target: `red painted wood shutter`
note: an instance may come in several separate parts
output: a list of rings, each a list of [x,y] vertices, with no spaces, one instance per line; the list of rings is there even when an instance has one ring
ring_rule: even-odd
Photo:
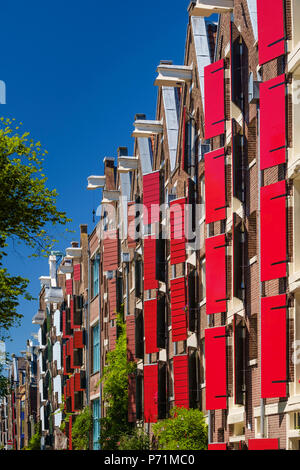
[[[151,224],[159,221],[160,211],[159,213],[160,201],[160,171],[155,171],[157,172],[150,173],[143,176],[143,204],[147,211],[147,217],[144,210],[144,224]]]
[[[206,409],[208,410],[227,409],[227,383],[226,360],[226,327],[216,327],[205,330],[205,349],[206,371]]]
[[[148,354],[154,353],[159,351],[159,348],[157,346],[157,299],[153,299],[149,300],[144,300],[144,317],[145,339],[145,353]]]
[[[287,222],[286,199],[286,181],[281,181],[261,188],[261,280],[263,281],[285,277],[287,274]]]
[[[174,356],[173,361],[174,383],[174,390],[175,406],[189,408],[189,359],[188,355],[182,355],[180,356]]]
[[[66,295],[73,295],[73,281],[72,279],[68,279],[65,284],[66,286]]]
[[[158,416],[158,364],[154,364],[152,365],[145,365],[144,368],[144,423],[153,423],[157,422]]]
[[[208,444],[208,450],[227,450],[227,444],[225,443],[210,443],[212,444]]]
[[[117,293],[116,280],[115,278],[113,279],[109,279],[108,282],[108,291],[109,311],[109,319],[110,321],[116,319],[117,301]]]
[[[249,439],[248,442],[248,450],[278,450],[279,448],[279,440],[277,439]]]
[[[80,281],[81,279],[81,264],[76,264],[75,266],[74,264],[73,273],[74,281]]]
[[[74,349],[83,349],[84,347],[84,333],[81,329],[81,331],[76,331],[73,333],[74,341]]]
[[[187,315],[186,308],[187,310],[186,297],[186,280],[184,276],[180,278],[172,279],[171,282],[171,307],[172,329],[172,341],[175,342],[187,339]]]
[[[144,238],[144,290],[154,289],[158,289],[158,281],[156,278],[156,239],[150,236]]]
[[[224,234],[205,239],[206,253],[206,314],[212,314],[222,312],[226,312],[226,239]]]
[[[261,299],[261,398],[286,397],[287,363],[287,338],[286,315],[287,296],[285,294],[271,297],[265,297]]]
[[[284,13],[284,0],[257,0],[258,39],[259,65],[261,65],[284,54],[285,54],[285,36]]]
[[[224,67],[224,60],[222,59],[204,68],[204,78],[205,100],[205,139],[209,139],[224,133],[225,131],[225,89],[224,82],[225,78]]]
[[[85,391],[85,387],[84,372],[82,371],[77,373],[74,374],[75,380],[74,384],[75,388],[75,392]]]
[[[109,351],[110,351],[114,350],[116,346],[117,334],[117,328],[118,327],[109,325],[109,329],[108,333],[109,339]]]
[[[131,361],[135,360],[135,316],[133,315],[128,315],[130,316],[126,316],[126,323],[127,343],[127,356],[129,361]]]
[[[119,247],[118,238],[118,230],[111,230],[104,233],[105,238],[103,242],[103,271],[113,271],[118,269],[118,245]]]
[[[171,257],[171,265],[177,264],[186,261],[186,249],[185,245],[186,241],[185,232],[185,214],[186,198],[183,198],[174,200],[170,204],[170,229],[171,231],[170,235],[171,239],[170,243]]]
[[[260,128],[260,169],[262,170],[280,164],[285,163],[286,159],[286,96],[285,74],[281,75],[260,85],[260,107],[261,111]]]
[[[226,219],[226,201],[225,178],[225,148],[221,148],[205,154],[205,190],[206,224]]]

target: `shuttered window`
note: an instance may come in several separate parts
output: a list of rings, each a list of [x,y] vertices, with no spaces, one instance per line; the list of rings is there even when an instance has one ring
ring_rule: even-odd
[[[150,173],[143,176],[143,194],[144,216],[144,224],[151,224],[159,221],[159,217],[160,215],[159,211],[160,203],[160,171],[155,171],[157,172]]]
[[[206,219],[206,224],[221,220],[226,219],[226,202],[225,179],[225,150],[223,147],[212,152],[205,154],[205,181]]]
[[[225,76],[224,71],[224,60],[222,59],[210,65],[209,65],[204,68],[204,77],[205,99],[205,139],[209,139],[224,133],[225,131],[225,93],[224,80]]]
[[[118,269],[118,248],[119,244],[118,235],[118,230],[111,230],[106,232],[105,233],[105,238],[103,244],[103,271],[114,271]]]
[[[145,365],[144,368],[144,423],[153,423],[157,422],[158,416],[158,364],[154,364],[152,365]]]
[[[261,65],[284,54],[285,54],[285,36],[284,13],[284,0],[257,0],[258,37],[259,64]]]
[[[285,294],[271,297],[265,297],[261,299],[261,394],[262,398],[282,397],[286,397],[287,371],[287,340],[286,311],[287,299]]]
[[[180,356],[174,356],[173,360],[174,386],[174,390],[175,406],[189,408],[189,360],[188,355],[182,355]]]
[[[260,128],[260,166],[261,170],[280,164],[285,163],[286,159],[286,95],[285,75],[284,74],[261,84],[260,89],[260,107],[261,111]]]
[[[177,264],[186,261],[186,251],[185,244],[186,240],[185,233],[185,212],[186,198],[182,198],[174,200],[170,203],[170,235],[171,243],[170,241],[171,257],[171,265]]]
[[[158,281],[156,278],[156,239],[150,236],[144,238],[144,290],[154,289],[158,288]]]
[[[187,318],[186,291],[186,281],[185,277],[182,277],[171,280],[171,306],[172,328],[172,341],[175,342],[187,339]]]
[[[76,264],[75,266],[74,264],[73,273],[74,281],[80,281],[81,279],[81,264]]]
[[[72,279],[68,279],[67,281],[66,279],[66,294],[69,295],[73,295],[73,281]]]
[[[287,249],[286,245],[287,235],[286,193],[286,181],[281,181],[261,188],[261,280],[263,281],[285,277],[287,273],[286,269],[287,261]]]
[[[144,301],[144,314],[145,336],[145,353],[148,354],[154,353],[159,351],[159,348],[157,346],[157,299],[152,299],[150,300]]]
[[[226,361],[226,327],[216,327],[205,330],[205,344],[206,366],[206,409],[208,410],[227,409],[227,384]]]
[[[205,242],[206,250],[206,314],[212,314],[226,311],[226,242],[225,235],[223,234],[211,238],[207,238]]]

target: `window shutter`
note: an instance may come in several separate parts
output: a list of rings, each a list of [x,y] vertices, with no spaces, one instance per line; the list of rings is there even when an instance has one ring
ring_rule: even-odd
[[[226,312],[226,245],[226,239],[224,234],[205,239],[206,253],[206,314],[212,314],[222,312]],[[215,282],[217,278],[218,282]]]
[[[206,222],[207,224],[226,219],[226,201],[225,178],[225,150],[223,147],[212,152],[205,154],[205,180]]]
[[[209,139],[224,133],[225,131],[225,89],[224,85],[225,81],[225,73],[224,69],[225,65],[223,58],[221,60],[209,65],[204,68],[204,78],[205,100],[205,139]]]
[[[261,111],[260,128],[260,169],[263,170],[286,162],[286,93],[285,74],[281,75],[260,85],[260,107]]]
[[[187,309],[186,300],[186,281],[184,276],[179,278],[173,279],[171,281],[171,306],[172,328],[172,341],[175,342],[187,339],[187,318],[186,307]]]
[[[205,330],[205,348],[206,370],[206,409],[208,410],[227,409],[227,370],[226,365],[227,361],[226,356],[226,327],[216,327]]]
[[[287,397],[287,333],[286,318],[287,296],[285,294],[271,297],[265,297],[261,299],[261,398],[283,397]]]
[[[257,0],[258,37],[259,64],[261,65],[280,56],[285,54],[285,36],[284,13],[284,0]]]
[[[286,192],[286,181],[281,181],[261,188],[261,280],[263,281],[285,277],[287,274],[287,249],[286,245],[287,235]]]

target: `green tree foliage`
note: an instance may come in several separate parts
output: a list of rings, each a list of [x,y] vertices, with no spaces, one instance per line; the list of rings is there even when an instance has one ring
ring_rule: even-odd
[[[170,410],[170,418],[158,422],[153,425],[153,431],[156,441],[158,449],[165,450],[203,450],[207,449],[208,435],[207,425],[203,413],[197,409],[189,409],[176,407]]]
[[[129,434],[131,429],[128,420],[128,375],[134,372],[136,368],[136,364],[127,360],[127,347],[126,326],[123,320],[123,313],[117,315],[117,327],[119,331],[115,349],[107,353],[107,365],[104,369],[101,381],[103,384],[103,398],[106,406],[105,411],[106,416],[100,419],[101,431],[100,444],[102,449],[107,450],[114,450],[118,448],[118,442],[120,442],[122,435]]]
[[[118,447],[119,450],[150,450],[150,440],[149,436],[144,430],[135,428],[130,435],[123,435],[120,440]]]
[[[28,132],[20,133],[20,127],[15,125],[14,120],[0,118],[0,337],[4,338],[4,334],[19,321],[21,315],[17,313],[18,299],[21,295],[31,300],[31,296],[27,293],[28,280],[18,276],[11,276],[3,265],[3,261],[6,255],[5,248],[9,242],[14,245],[23,243],[30,248],[33,256],[48,254],[56,240],[47,233],[47,229],[58,224],[65,225],[69,220],[64,212],[58,211],[56,207],[57,191],[48,189],[46,185],[47,179],[43,172],[43,164],[47,151],[42,149],[41,143],[33,140]]]
[[[31,438],[28,444],[29,445],[25,447],[24,450],[40,450],[41,448],[40,444],[41,438],[41,427],[40,423],[37,423],[35,426],[35,433]]]
[[[89,443],[90,433],[92,429],[93,425],[93,419],[91,409],[87,406],[80,414],[76,416],[75,422],[72,426],[72,446],[74,450],[89,450]]]

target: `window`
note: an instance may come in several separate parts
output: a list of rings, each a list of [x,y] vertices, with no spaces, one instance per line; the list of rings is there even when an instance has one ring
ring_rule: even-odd
[[[100,334],[99,323],[94,327],[92,329],[93,349],[93,373],[99,372],[100,368]]]
[[[200,301],[204,300],[206,296],[206,260],[204,259],[203,258],[200,262],[201,279],[200,292]]]
[[[205,216],[205,180],[204,176],[201,176],[200,179],[199,183],[200,189],[200,220],[204,218]]]
[[[95,399],[97,400],[93,400],[93,450],[100,450],[99,437],[100,439],[100,421],[99,423],[100,415],[100,403],[99,399]]]
[[[99,261],[99,257],[96,257],[92,262],[92,297],[94,297],[99,294],[99,267],[100,263]]]

